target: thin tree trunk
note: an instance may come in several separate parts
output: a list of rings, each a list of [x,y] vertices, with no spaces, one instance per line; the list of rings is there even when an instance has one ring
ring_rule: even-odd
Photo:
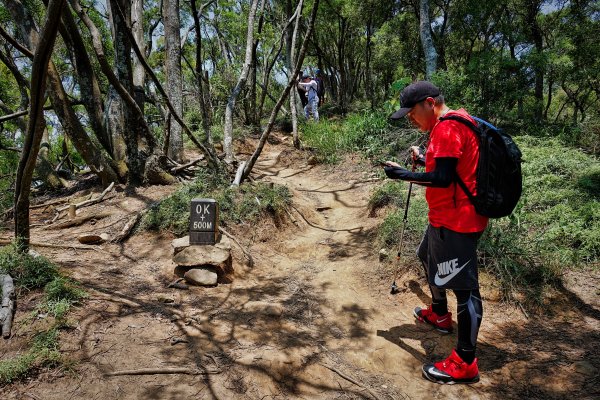
[[[302,46],[299,52],[297,63],[288,80],[288,84],[282,93],[278,101],[272,111],[269,121],[262,134],[257,147],[252,155],[245,163],[243,169],[243,173],[239,183],[244,182],[249,176],[253,167],[261,153],[267,140],[278,113],[286,98],[295,84],[295,80],[294,77],[297,76],[303,63],[308,44],[309,39],[312,34],[317,13],[319,4],[319,0],[314,0],[313,7],[308,28],[304,38]]]
[[[429,13],[429,0],[420,0],[420,36],[421,42],[425,56],[426,70],[426,79],[430,80],[437,68],[437,54],[431,34],[431,25]]]
[[[143,182],[144,170],[144,161],[139,151],[139,144],[138,140],[142,137],[142,127],[137,120],[144,120],[143,113],[133,97],[133,76],[131,60],[131,44],[127,38],[128,28],[131,24],[131,2],[127,0],[110,0],[109,3],[113,19],[114,29],[113,45],[115,52],[115,63],[116,75],[127,96],[133,100],[131,103],[126,98],[123,108],[124,130],[122,133],[125,139],[127,155],[127,164],[129,172],[129,182],[135,185],[139,185]],[[116,8],[120,8],[122,13],[115,12]],[[150,153],[154,150],[154,145],[152,144],[150,149]],[[145,132],[150,132],[149,129]]]
[[[36,173],[47,186],[53,189],[65,188],[66,182],[56,173],[48,157],[50,147],[49,140],[49,135],[47,127],[44,127],[42,138],[35,169]]]
[[[80,33],[69,8],[65,7],[62,18],[62,23],[59,29],[63,38],[72,48],[71,57],[77,73],[76,78],[79,84],[81,95],[81,99],[88,114],[91,128],[100,143],[109,154],[113,155],[113,149],[111,137],[109,135],[103,120],[104,113],[102,103],[102,96],[99,84]]]
[[[296,64],[295,59],[295,53],[298,29],[300,22],[302,14],[303,4],[303,0],[300,0],[295,13],[296,17],[296,21],[294,27],[291,42],[290,63],[288,69],[290,72],[294,68]],[[290,97],[290,106],[292,122],[292,127],[293,141],[294,147],[298,149],[300,148],[300,144],[298,132],[298,121],[296,105],[296,91],[292,91],[292,94],[288,97]],[[296,75],[291,77],[292,81],[293,80],[297,79]]]
[[[104,185],[117,180],[117,175],[109,160],[105,160],[100,151],[94,146],[73,110],[72,104],[65,91],[61,80],[57,70],[53,62],[49,61],[47,69],[48,89],[49,96],[55,112],[66,134],[70,135],[78,151],[91,170],[100,177]],[[18,16],[18,20],[22,22],[19,26],[21,30],[21,37],[26,41],[27,45],[31,47],[42,38],[35,29],[35,24],[31,16],[19,1],[11,1],[11,12],[14,18]],[[28,29],[33,29],[33,31],[28,31]]]
[[[249,94],[246,102],[248,111],[247,109],[246,123],[256,129],[260,129],[260,118],[257,114],[257,70],[258,66],[257,49],[260,42],[259,38],[255,37],[252,49],[252,54],[249,75]],[[258,23],[257,36],[261,35],[264,24],[264,16],[265,0],[261,0],[259,21]]]
[[[143,18],[143,0],[132,0],[132,6],[131,17],[132,15],[131,30],[136,42],[143,54],[146,50],[146,44],[144,39]],[[134,98],[143,114],[144,111],[145,95],[144,85],[145,83],[145,71],[143,65],[137,58],[133,58],[132,62],[133,68],[133,76]]]
[[[179,13],[179,0],[163,0],[163,21],[165,41],[166,86],[170,101],[178,115],[183,115],[182,80],[181,67],[180,29],[181,27]],[[177,162],[183,162],[183,143],[182,130],[181,126],[177,124],[172,124],[170,132],[169,150],[168,155]]]
[[[86,13],[82,9],[78,0],[71,0],[71,4],[76,12],[80,17],[90,32],[92,37],[93,46],[102,71],[106,76],[111,84],[117,91],[120,96],[135,113],[136,117],[135,123],[140,126],[149,145],[151,152],[156,145],[155,137],[154,139],[141,111],[137,104],[131,95],[121,83],[113,71],[105,55],[99,31]],[[131,34],[130,30],[125,28],[125,33]],[[135,46],[136,49],[140,50]]]
[[[45,124],[43,113],[43,107],[45,99],[45,90],[48,67],[58,30],[62,10],[65,4],[65,0],[49,0],[46,19],[41,35],[37,44],[32,67],[31,90],[30,88],[31,102],[28,124],[18,169],[15,190],[15,212],[14,216],[15,226],[15,237],[18,248],[22,251],[28,251],[30,238],[29,215],[31,180],[36,161]]]
[[[248,19],[247,39],[245,61],[239,79],[228,100],[225,112],[224,137],[223,147],[225,152],[225,162],[230,163],[234,162],[233,145],[233,113],[237,97],[241,91],[245,86],[248,75],[251,62],[254,31],[254,21],[258,4],[258,0],[253,0],[249,14]]]
[[[202,54],[202,40],[200,19],[205,8],[212,4],[213,0],[210,1],[202,5],[198,11],[196,5],[196,0],[191,0],[191,5],[195,30],[196,56],[196,63],[195,68],[202,118],[202,124],[205,140],[210,145],[212,145],[212,136],[210,130],[212,123],[212,115],[209,96],[210,96],[210,91],[208,77],[206,77],[206,86],[205,88],[203,65],[204,62]]]

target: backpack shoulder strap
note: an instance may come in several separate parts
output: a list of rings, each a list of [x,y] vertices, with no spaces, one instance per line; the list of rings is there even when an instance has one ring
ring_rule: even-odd
[[[446,116],[439,118],[440,121],[451,120],[459,122],[465,125],[471,129],[473,131],[479,135],[479,131],[478,127],[469,120],[463,117],[456,115],[449,115],[451,116]]]
[[[478,136],[481,134],[477,126],[475,125],[469,120],[463,117],[455,115],[451,115],[449,116],[440,117],[439,121],[451,120],[459,122],[467,126]],[[470,191],[467,187],[463,180],[456,173],[456,181],[470,200],[472,204],[475,204],[476,200],[474,195]]]

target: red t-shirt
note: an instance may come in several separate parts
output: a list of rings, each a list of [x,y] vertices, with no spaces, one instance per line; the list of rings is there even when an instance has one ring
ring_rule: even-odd
[[[479,153],[479,146],[476,135],[465,125],[459,122],[448,120],[437,123],[431,131],[426,156],[426,172],[434,171],[435,167],[435,158],[450,157],[458,159],[456,170],[459,176],[473,194],[475,194],[476,178],[476,170]],[[488,218],[477,214],[474,207],[461,187],[456,182],[445,188],[426,187],[426,198],[429,208],[429,223],[435,227],[445,227],[454,231],[464,233],[481,232],[487,227]],[[447,115],[455,114],[467,118],[476,123],[463,108],[459,110],[448,112]]]

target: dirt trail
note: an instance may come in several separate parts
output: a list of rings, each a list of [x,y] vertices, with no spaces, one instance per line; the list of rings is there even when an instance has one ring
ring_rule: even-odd
[[[312,166],[284,145],[272,146],[256,166],[256,178],[287,185],[293,193],[294,209],[290,212],[288,225],[280,229],[240,226],[234,229],[255,257],[255,267],[244,266],[242,254],[234,248],[236,277],[232,284],[181,291],[165,288],[172,276],[170,236],[144,233],[132,237],[124,246],[105,245],[99,251],[41,250],[83,283],[92,296],[75,313],[76,327],[61,334],[62,351],[76,362],[72,372],[61,370],[45,372],[35,379],[7,387],[2,398],[77,399],[289,399],[554,398],[572,397],[591,398],[597,395],[599,320],[598,301],[589,304],[570,289],[565,288],[564,304],[551,319],[526,319],[521,311],[487,300],[479,347],[481,383],[470,386],[440,386],[421,379],[420,370],[423,361],[445,357],[454,346],[456,335],[443,336],[413,319],[412,308],[429,300],[416,270],[408,268],[398,281],[403,291],[395,297],[389,294],[392,270],[379,262],[371,241],[381,218],[368,218],[366,207],[371,191],[381,182],[362,172],[369,168],[350,162],[343,167]],[[173,188],[148,188],[126,197],[119,197],[105,206],[130,212],[166,195]],[[201,375],[152,375],[107,377],[107,373],[129,369],[178,367],[202,371]],[[74,231],[48,233],[34,231],[34,238],[73,243]],[[27,333],[18,329],[12,351]]]

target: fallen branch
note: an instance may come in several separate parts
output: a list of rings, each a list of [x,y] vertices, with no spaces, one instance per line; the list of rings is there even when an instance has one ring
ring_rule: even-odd
[[[84,201],[80,203],[75,204],[75,208],[77,209],[94,204],[101,202],[104,198],[106,194],[112,190],[114,186],[114,182],[111,182],[111,183],[97,198]],[[68,209],[71,205],[70,204],[65,206],[57,208],[56,211],[59,213],[63,211]]]
[[[89,250],[100,251],[93,246],[66,245],[60,245],[45,243],[30,242],[30,247],[41,247],[61,249],[68,249],[85,250]],[[13,243],[13,240],[9,239],[5,239],[1,238],[0,241],[0,245],[9,245]]]
[[[129,220],[124,226],[120,233],[111,240],[112,243],[120,243],[124,241],[129,237],[133,230],[133,229],[138,222],[141,218],[142,214],[140,213],[136,213],[136,215]]]
[[[348,376],[344,374],[335,368],[325,364],[319,364],[326,368],[334,372],[339,375],[339,376],[356,385],[367,391],[374,399],[379,400],[379,397],[372,391],[368,388],[362,385],[355,380]]]
[[[235,242],[240,248],[248,260],[251,267],[255,266],[254,265],[254,261],[253,258],[249,252],[244,248],[234,236],[226,231],[221,227],[219,225],[219,231],[220,231]]]
[[[175,174],[182,170],[183,170],[196,164],[204,159],[204,156],[202,156],[185,164],[176,166],[176,167],[171,169],[170,173],[173,174]]]
[[[0,286],[2,289],[2,297],[0,305],[0,332],[5,340],[6,339],[10,338],[13,319],[15,312],[15,303],[16,297],[13,280],[11,276],[7,274],[0,274]]]
[[[63,199],[59,199],[61,200],[56,200],[51,202],[35,205],[30,206],[30,211],[31,209],[44,208],[53,205],[65,203],[64,202],[67,200]]]
[[[202,370],[194,368],[145,368],[147,369],[125,370],[112,372],[105,375],[108,376],[138,375],[172,374],[202,375],[217,374],[223,372],[220,370]]]
[[[49,230],[54,230],[63,229],[67,228],[81,225],[91,220],[99,220],[107,217],[113,215],[109,213],[101,213],[99,214],[92,214],[90,215],[77,217],[71,220],[64,221],[53,225],[49,225],[42,229]]]

